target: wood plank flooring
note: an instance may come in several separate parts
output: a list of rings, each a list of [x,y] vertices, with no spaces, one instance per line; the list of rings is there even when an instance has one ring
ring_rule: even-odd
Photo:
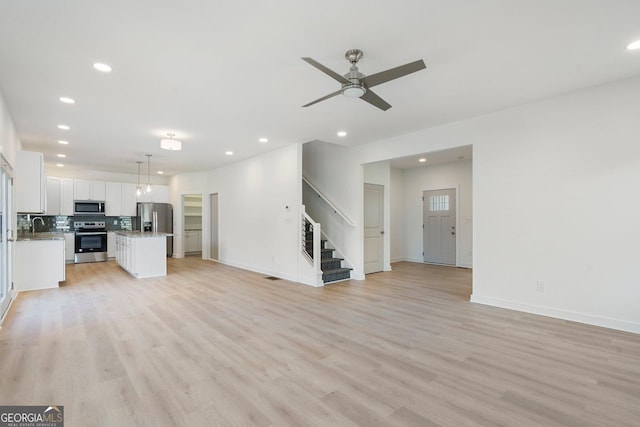
[[[0,404],[65,405],[66,426],[377,426],[640,426],[640,336],[611,330],[469,303],[472,276],[469,270],[409,263],[394,263],[392,272],[372,274],[364,281],[343,282],[318,289],[281,280],[271,282],[261,275],[191,257],[169,260],[167,277],[135,280],[112,262],[67,266],[67,283],[59,289],[23,293],[14,303],[0,331]]]

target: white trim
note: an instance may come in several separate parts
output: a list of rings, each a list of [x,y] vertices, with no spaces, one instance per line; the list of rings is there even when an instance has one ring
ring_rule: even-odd
[[[470,302],[491,306],[519,311],[539,315],[592,325],[640,334],[640,323],[636,322],[631,322],[619,319],[615,319],[591,314],[564,310],[551,307],[542,306],[490,297],[471,294]]]
[[[325,284],[312,283],[298,280],[298,278],[290,275],[284,275],[280,272],[263,269],[257,269],[252,266],[239,263],[232,262],[219,259],[218,262],[222,264],[242,269],[248,271],[269,276],[277,277],[281,279],[296,283],[314,287],[321,287]]]
[[[449,185],[440,185],[432,187],[423,188],[422,193],[419,197],[423,197],[425,191],[436,191],[443,190],[454,189],[456,194],[456,210],[455,212],[456,216],[455,220],[456,226],[456,249],[455,253],[456,259],[455,267],[461,267],[459,259],[460,235],[460,215],[458,214],[460,207],[460,191],[459,184],[451,184]],[[424,223],[424,198],[423,201],[423,213],[422,211],[423,219],[423,225]],[[423,235],[423,244],[422,246],[424,250],[424,232]],[[424,263],[424,255],[421,262]]]

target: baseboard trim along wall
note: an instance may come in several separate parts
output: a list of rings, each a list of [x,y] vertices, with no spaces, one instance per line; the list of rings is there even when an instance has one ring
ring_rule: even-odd
[[[597,326],[633,333],[640,334],[640,323],[633,322],[576,312],[558,309],[550,307],[540,306],[490,297],[480,296],[472,294],[470,301],[475,303],[518,311],[582,323]]]
[[[304,281],[298,279],[300,278],[285,274],[281,272],[265,270],[261,269],[257,269],[253,266],[247,265],[240,263],[233,262],[222,260],[218,260],[219,263],[249,271],[260,274],[265,274],[263,275],[277,277],[281,279],[314,287],[322,287],[322,284],[309,283]]]

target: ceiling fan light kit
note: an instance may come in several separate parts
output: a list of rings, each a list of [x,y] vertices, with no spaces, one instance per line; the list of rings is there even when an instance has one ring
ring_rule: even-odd
[[[181,148],[182,142],[178,140],[174,139],[173,139],[175,135],[172,133],[167,133],[168,139],[161,139],[160,144],[161,148],[167,150],[176,151],[181,150]]]
[[[367,76],[358,71],[357,62],[363,57],[363,52],[358,49],[350,49],[345,54],[345,58],[352,64],[349,71],[346,75],[341,75],[331,70],[309,57],[302,57],[303,60],[331,77],[342,84],[341,89],[302,106],[307,107],[330,98],[339,94],[352,98],[359,98],[384,111],[388,110],[392,106],[385,101],[369,89],[378,85],[426,68],[424,61],[420,60],[374,74]]]

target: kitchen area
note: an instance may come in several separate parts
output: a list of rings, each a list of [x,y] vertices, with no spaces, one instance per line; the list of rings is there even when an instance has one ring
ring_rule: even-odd
[[[126,271],[138,278],[166,275],[166,258],[173,256],[173,218],[168,186],[156,185],[141,194],[140,187],[131,183],[51,177],[45,175],[42,153],[22,151],[18,153],[15,183],[15,209],[17,213],[14,272],[14,287],[19,291],[58,287],[65,279],[65,264],[78,264],[114,260]]]

